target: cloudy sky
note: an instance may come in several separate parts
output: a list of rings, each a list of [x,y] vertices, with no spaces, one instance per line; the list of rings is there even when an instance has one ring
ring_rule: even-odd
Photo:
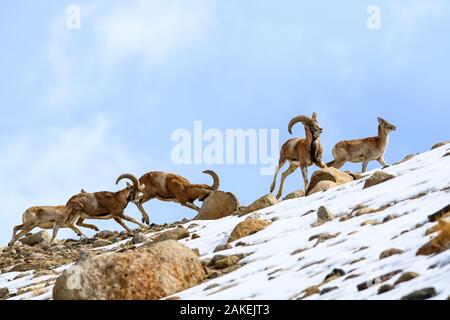
[[[288,138],[287,123],[294,115],[318,112],[320,123],[325,129],[322,140],[325,150],[325,160],[331,160],[331,150],[336,141],[375,135],[377,126],[376,117],[380,115],[398,126],[398,131],[392,135],[386,160],[391,163],[410,153],[428,150],[433,143],[449,139],[449,110],[450,3],[445,0],[367,1],[363,0],[333,1],[182,0],[84,1],[17,0],[0,2],[0,180],[0,245],[10,240],[12,225],[20,223],[22,213],[28,206],[62,204],[82,188],[91,191],[118,190],[114,183],[116,177],[123,172],[132,172],[139,176],[150,170],[165,170],[179,173],[197,183],[210,183],[210,178],[200,173],[210,167],[220,173],[222,190],[233,191],[245,205],[268,191],[272,177],[260,175],[261,165],[175,165],[170,157],[174,144],[170,137],[176,129],[184,128],[193,133],[194,121],[202,121],[204,129],[280,129],[280,143]],[[145,204],[153,222],[162,223],[193,216],[194,212],[175,204],[153,201]],[[381,30],[371,30],[367,28],[368,5],[378,5],[381,11]],[[81,10],[81,29],[67,29],[68,5],[77,5]],[[299,170],[286,181],[285,192],[303,188]],[[100,222],[101,228],[120,229],[114,222]],[[139,212],[131,205],[127,212],[138,218]],[[359,171],[360,166],[350,164],[346,168]],[[70,231],[63,231],[60,236],[74,236]],[[294,132],[301,136],[304,132],[298,127]]]

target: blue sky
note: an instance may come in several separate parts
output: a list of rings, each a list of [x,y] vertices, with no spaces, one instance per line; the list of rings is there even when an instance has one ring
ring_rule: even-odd
[[[0,5],[0,118],[0,180],[0,243],[8,242],[13,224],[20,224],[22,212],[29,206],[63,204],[82,188],[90,191],[119,190],[114,184],[116,176],[124,172],[132,172],[139,176],[147,171],[162,170],[177,172],[198,183],[211,182],[201,171],[211,167],[221,175],[221,189],[234,192],[244,205],[268,192],[272,177],[260,175],[260,165],[174,165],[171,160],[171,133],[178,128],[193,129],[194,120],[202,120],[204,128],[231,129],[280,129],[281,143],[289,137],[285,126],[293,116],[317,111],[324,130],[322,141],[325,151],[325,160],[331,160],[331,150],[336,141],[375,135],[377,128],[376,116],[382,116],[398,126],[398,131],[392,134],[386,159],[390,164],[410,153],[428,150],[432,144],[449,138],[448,121],[450,115],[449,66],[450,3],[444,0],[362,1],[289,1],[225,1],[203,0],[175,1],[44,1],[3,1]],[[153,200],[145,205],[154,222],[161,223],[192,217],[195,213],[176,204],[164,203]],[[67,7],[72,3],[81,7],[81,30],[66,29]],[[369,30],[366,26],[368,5],[377,4],[381,10],[381,30]],[[297,171],[286,180],[285,192],[303,188],[301,174]],[[120,229],[114,222],[95,222],[103,228]],[[136,218],[140,214],[131,205],[127,211]],[[347,164],[346,168],[359,171],[360,165]],[[70,231],[63,231],[60,236],[74,236]],[[302,136],[304,130],[296,129],[295,134]]]

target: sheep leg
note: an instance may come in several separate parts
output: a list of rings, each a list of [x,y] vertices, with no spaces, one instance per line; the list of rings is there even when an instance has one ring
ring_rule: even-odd
[[[306,167],[301,167],[302,175],[304,181],[304,185],[305,195],[306,197],[306,191],[308,187],[309,183],[308,178],[308,168]]]
[[[331,166],[337,169],[339,169],[347,162],[344,160],[334,160],[334,162]]]
[[[369,161],[368,160],[364,160],[362,164],[362,172],[360,173],[364,173],[366,172]]]
[[[51,244],[56,237],[59,230],[60,226],[59,224],[55,222],[53,230],[52,237],[50,241]]]
[[[29,232],[37,226],[37,224],[27,227],[23,227],[23,228],[15,237],[8,245],[10,246],[14,244],[16,241]]]
[[[68,227],[74,231],[78,236],[86,238],[88,237],[78,228],[72,223],[68,223]]]
[[[284,172],[283,172],[280,184],[280,187],[276,197],[277,199],[281,198],[282,195],[284,182],[286,178],[296,170],[298,166],[295,165],[291,163],[288,169]]]
[[[146,229],[147,227],[148,226],[139,222],[133,218],[124,214],[122,214],[121,217],[123,219],[136,224],[140,226],[141,228]]]
[[[22,224],[20,225],[18,225],[13,228],[13,233],[11,241],[7,244],[10,246],[13,245],[17,240],[17,235],[16,237],[17,232],[23,228],[25,226]]]
[[[277,176],[280,170],[284,164],[285,164],[286,160],[282,161],[280,161],[276,168],[272,184],[271,183],[270,192],[272,193],[274,190],[275,189]]]
[[[96,231],[99,231],[98,227],[92,224],[90,224],[84,223],[84,218],[80,218],[76,223],[77,226],[88,228]]]
[[[118,223],[130,234],[134,233],[126,226],[126,225],[122,220],[121,218],[114,218],[114,220]]]
[[[389,167],[389,166],[386,162],[383,157],[381,157],[377,160],[383,167],[384,168]]]
[[[182,203],[181,204],[181,205],[197,211],[198,211],[201,209],[194,204],[190,202],[184,202]]]

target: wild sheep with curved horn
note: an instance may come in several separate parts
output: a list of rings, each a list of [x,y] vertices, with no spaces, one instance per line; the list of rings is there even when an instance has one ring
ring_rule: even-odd
[[[132,222],[146,229],[147,226],[124,214],[124,210],[127,206],[129,202],[135,203],[141,211],[146,214],[140,203],[143,196],[143,192],[145,185],[141,184],[137,178],[130,174],[122,174],[116,179],[116,185],[123,179],[129,179],[132,183],[132,185],[127,182],[127,187],[117,192],[111,192],[105,191],[92,193],[82,192],[74,196],[68,201],[66,205],[71,211],[71,219],[75,218],[79,218],[77,222],[77,226],[90,226],[83,223],[84,219],[113,219],[123,227],[129,233],[133,233],[125,224],[123,220]]]
[[[273,181],[271,185],[270,192],[274,191],[276,184],[276,179],[279,171],[288,160],[291,166],[282,174],[279,191],[276,196],[278,200],[282,195],[284,182],[287,177],[294,172],[297,168],[301,168],[304,181],[305,191],[308,185],[308,167],[315,164],[321,168],[326,168],[326,164],[322,161],[323,151],[319,138],[323,130],[317,121],[317,114],[314,112],[311,118],[302,115],[295,117],[289,122],[288,129],[289,133],[292,134],[292,129],[295,124],[299,122],[304,125],[306,138],[291,138],[282,145],[280,153],[279,163],[276,169]]]
[[[149,218],[143,209],[142,204],[150,200],[155,198],[162,201],[175,202],[194,210],[198,211],[201,209],[194,204],[194,200],[204,201],[211,193],[216,191],[219,189],[220,181],[218,176],[213,170],[207,170],[202,172],[209,175],[213,178],[213,183],[211,186],[206,184],[193,184],[185,178],[179,175],[173,173],[156,171],[154,172],[149,172],[142,176],[139,180],[140,183],[146,187],[142,189],[143,195],[141,201],[137,204],[140,209],[143,216],[142,222],[149,224]]]

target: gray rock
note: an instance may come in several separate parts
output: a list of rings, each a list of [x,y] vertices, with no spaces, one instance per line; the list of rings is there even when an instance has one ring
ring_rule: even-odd
[[[9,296],[9,289],[7,288],[0,288],[0,300],[7,299]]]
[[[428,287],[430,288],[426,288],[414,291],[411,293],[401,298],[401,300],[425,300],[433,297],[437,295],[437,294],[436,290],[432,287]]]
[[[371,177],[367,179],[364,185],[363,189],[366,189],[382,183],[390,180],[396,177],[395,175],[389,174],[383,171],[376,171]]]
[[[402,254],[404,251],[400,249],[392,248],[390,249],[385,250],[380,254],[379,259],[381,260],[389,257],[393,255],[395,255]]]
[[[305,192],[302,190],[298,190],[293,192],[292,192],[288,194],[288,195],[283,198],[283,202],[285,200],[295,199],[296,198],[303,197],[305,196]]]
[[[320,295],[324,295],[334,290],[338,289],[338,287],[336,286],[332,287],[328,287],[321,290]]]
[[[51,238],[48,232],[44,230],[38,232],[25,237],[20,239],[19,241],[23,244],[30,245],[28,246],[32,246],[46,242],[49,242]]]
[[[134,244],[148,243],[149,241],[145,234],[141,233],[136,233],[131,240],[131,243]]]
[[[377,294],[379,295],[392,290],[393,288],[394,290],[394,286],[390,284],[384,284],[386,285],[382,285],[378,290]]]
[[[318,209],[317,213],[318,223],[322,223],[333,220],[335,217],[326,207],[322,206]]]
[[[112,244],[112,242],[108,240],[102,239],[99,239],[95,240],[92,244],[93,248],[97,248],[107,246]]]

